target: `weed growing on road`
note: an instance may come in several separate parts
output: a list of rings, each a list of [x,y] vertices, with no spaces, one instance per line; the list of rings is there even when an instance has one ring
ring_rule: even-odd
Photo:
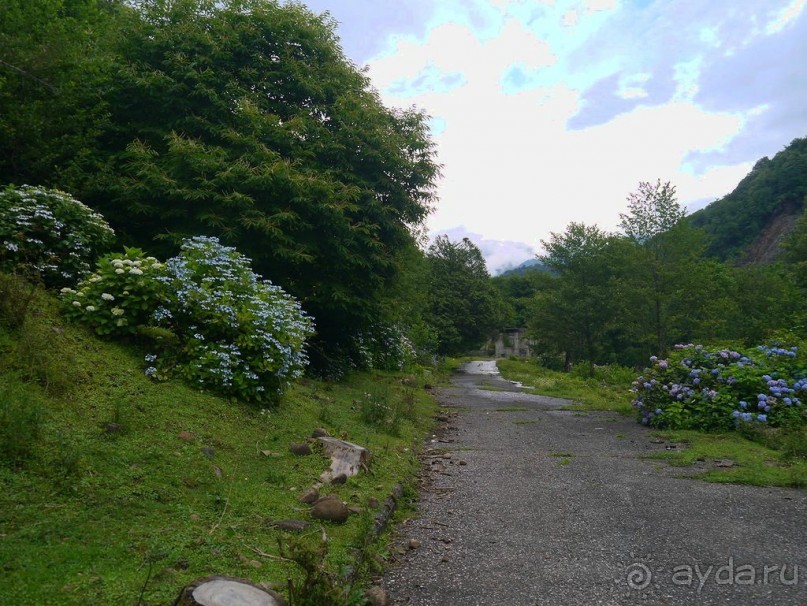
[[[594,377],[587,377],[575,372],[565,373],[541,367],[534,359],[503,359],[496,362],[504,379],[520,382],[528,388],[524,393],[571,399],[576,403],[567,408],[574,410],[606,410],[629,414],[631,410],[628,386],[634,375],[630,369],[610,366],[596,366]]]

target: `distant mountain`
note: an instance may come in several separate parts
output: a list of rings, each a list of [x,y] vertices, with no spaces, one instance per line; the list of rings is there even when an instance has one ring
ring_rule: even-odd
[[[498,274],[501,277],[516,275],[523,275],[529,272],[536,271],[549,272],[550,270],[544,266],[542,262],[536,258],[526,260],[516,267]]]
[[[803,211],[807,197],[807,137],[794,140],[771,159],[764,157],[757,162],[752,170],[731,193],[689,216],[692,224],[703,229],[710,237],[707,254],[720,260],[731,260],[743,264],[767,263],[777,258],[781,241],[792,229],[796,220]]]

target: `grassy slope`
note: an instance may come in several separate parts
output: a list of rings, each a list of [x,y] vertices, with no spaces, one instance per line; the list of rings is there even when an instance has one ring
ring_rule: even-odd
[[[306,381],[291,390],[276,409],[265,411],[198,392],[178,382],[153,383],[143,375],[141,351],[98,340],[79,328],[61,325],[51,300],[40,297],[24,326],[16,332],[0,328],[0,412],[20,427],[11,432],[18,437],[26,432],[20,411],[10,412],[18,402],[26,411],[42,406],[41,430],[36,440],[22,440],[30,449],[28,460],[16,468],[0,458],[0,560],[4,573],[0,604],[136,604],[143,588],[142,604],[169,604],[185,583],[206,574],[221,573],[281,584],[294,573],[289,564],[257,553],[277,554],[279,533],[266,522],[285,518],[310,519],[297,498],[329,465],[321,454],[296,458],[288,449],[290,442],[302,441],[318,426],[369,448],[373,456],[370,473],[351,478],[345,486],[324,488],[322,492],[336,492],[343,500],[364,506],[371,495],[382,501],[396,482],[407,482],[418,466],[414,452],[430,424],[435,405],[422,388],[424,376],[410,376],[404,386],[401,376],[387,373],[359,374],[340,384]],[[363,540],[371,512],[353,516],[344,526],[326,525],[331,540],[330,561],[336,569],[350,561],[349,550]],[[408,410],[395,436],[361,421],[361,401],[366,393]],[[107,432],[107,423],[118,423],[121,431]]]

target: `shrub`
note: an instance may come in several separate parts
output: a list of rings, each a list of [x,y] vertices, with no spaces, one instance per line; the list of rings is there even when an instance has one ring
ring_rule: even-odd
[[[416,352],[404,329],[399,324],[378,324],[367,331],[354,338],[355,352],[353,359],[353,367],[361,369],[375,369],[395,371],[402,370],[416,360]]]
[[[632,383],[632,391],[637,395],[632,404],[639,410],[639,421],[652,427],[678,429],[726,430],[743,426],[748,423],[773,427],[798,428],[807,421],[805,404],[802,400],[807,398],[807,364],[797,347],[761,346],[747,352],[725,349],[709,350],[702,345],[676,345],[668,360],[650,359],[653,365]]]
[[[65,287],[60,290],[66,317],[91,325],[99,336],[121,336],[135,333],[138,326],[147,325],[155,309],[159,307],[164,298],[162,294],[165,286],[158,278],[165,276],[165,266],[153,257],[145,257],[143,251],[128,247],[123,255],[115,254],[105,256],[98,262],[96,271],[74,289]]]
[[[68,194],[61,191],[29,186],[16,187],[11,186],[0,192],[0,269],[7,272],[39,277],[48,287],[72,286],[91,270],[91,266],[99,254],[114,241],[114,232],[102,217]]]
[[[364,393],[360,401],[360,414],[363,421],[368,424],[379,428],[392,435],[400,435],[400,427],[403,416],[401,403],[391,398],[388,390],[369,392]]]
[[[232,248],[222,246],[215,237],[195,237],[184,241],[180,254],[166,262],[165,275],[156,279],[163,285],[164,303],[153,312],[152,323],[168,329],[177,336],[177,345],[159,354],[147,354],[147,375],[158,378],[173,374],[182,376],[194,383],[240,399],[261,401],[275,398],[291,381],[301,375],[307,363],[305,341],[313,332],[312,322],[301,309],[299,303],[281,289],[253,273],[248,259]]]

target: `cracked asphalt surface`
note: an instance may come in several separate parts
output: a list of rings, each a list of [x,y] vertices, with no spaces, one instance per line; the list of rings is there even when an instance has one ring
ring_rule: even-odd
[[[645,457],[654,451],[675,446],[661,443],[632,419],[609,413],[582,413],[563,410],[566,400],[522,394],[519,388],[497,376],[495,363],[473,362],[437,395],[442,405],[452,411],[447,428],[432,440],[424,458],[428,477],[418,517],[400,526],[400,556],[381,582],[395,605],[620,605],[624,604],[711,605],[807,605],[807,491],[714,484],[680,476],[682,470]],[[408,549],[410,538],[421,542],[418,548]]]

